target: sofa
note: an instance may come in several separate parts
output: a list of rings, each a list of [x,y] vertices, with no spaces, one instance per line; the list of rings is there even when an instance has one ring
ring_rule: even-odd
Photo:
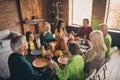
[[[12,51],[10,47],[10,42],[11,38],[13,38],[15,36],[20,35],[20,33],[8,30],[7,28],[6,30],[4,30],[0,31],[0,77],[2,77],[6,79],[7,78],[10,76],[8,65],[8,59],[9,55],[13,52]]]

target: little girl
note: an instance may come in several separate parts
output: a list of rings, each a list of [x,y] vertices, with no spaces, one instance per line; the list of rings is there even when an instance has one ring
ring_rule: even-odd
[[[39,55],[40,53],[40,49],[38,48],[40,48],[39,44],[40,46],[40,41],[35,39],[35,38],[32,32],[31,31],[27,31],[29,32],[26,32],[26,39],[28,43],[28,53],[32,54],[33,55]]]

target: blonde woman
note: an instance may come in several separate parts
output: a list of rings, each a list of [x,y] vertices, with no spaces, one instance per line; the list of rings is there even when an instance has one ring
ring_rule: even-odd
[[[45,44],[43,44],[44,42],[48,43],[54,41],[55,41],[55,37],[54,39],[52,32],[51,31],[51,25],[47,22],[45,22],[44,25],[44,31],[40,38],[42,46],[43,45]]]
[[[88,72],[94,68],[98,70],[104,63],[105,59],[105,53],[107,50],[107,48],[104,42],[104,40],[102,32],[99,30],[95,30],[91,32],[89,38],[90,38],[90,42],[88,42],[90,46],[90,47],[85,54],[85,63],[86,61],[85,71]]]

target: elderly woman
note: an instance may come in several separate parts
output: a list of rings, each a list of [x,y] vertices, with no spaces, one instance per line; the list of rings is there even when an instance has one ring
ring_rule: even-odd
[[[104,42],[104,40],[102,32],[98,30],[95,30],[91,32],[89,37],[90,39],[90,43],[89,41],[90,48],[86,51],[85,56],[85,63],[86,61],[85,71],[88,72],[94,68],[98,70],[104,63],[105,59],[105,54],[107,50],[107,48]]]
[[[47,69],[44,74],[37,74],[36,71],[35,72],[30,62],[26,59],[25,54],[26,56],[26,51],[28,48],[28,44],[25,37],[26,36],[20,35],[15,37],[11,40],[10,44],[13,51],[13,52],[9,57],[8,63],[10,71],[10,80],[45,80],[50,77],[48,77],[51,71],[51,69],[47,68]],[[51,66],[50,68],[52,68]]]
[[[80,54],[79,56],[79,52],[80,50],[79,45],[75,42],[73,42],[69,44],[69,50],[72,55],[69,56],[68,62],[65,66],[63,70],[60,69],[58,65],[55,65],[55,67],[56,73],[59,79],[60,80],[69,80],[67,79],[72,80],[83,80],[84,78],[84,74],[83,70],[84,66],[84,60]]]

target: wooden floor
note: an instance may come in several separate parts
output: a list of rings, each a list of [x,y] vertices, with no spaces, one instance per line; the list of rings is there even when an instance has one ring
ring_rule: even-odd
[[[106,73],[106,80],[120,80],[120,50],[115,51],[111,56],[111,58],[106,64],[107,68]]]
[[[120,80],[120,50],[115,50],[117,51],[113,52],[113,54],[112,54],[110,59],[104,64],[96,74],[95,76],[95,80]]]

